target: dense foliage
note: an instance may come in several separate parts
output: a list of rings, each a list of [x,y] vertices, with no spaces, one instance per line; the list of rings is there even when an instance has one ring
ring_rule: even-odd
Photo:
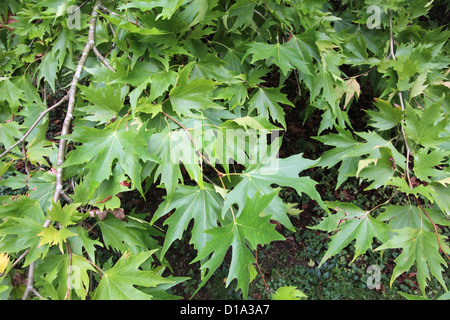
[[[331,233],[329,245],[321,264],[353,243],[354,259],[368,251],[400,250],[390,283],[406,271],[414,270],[423,296],[432,276],[448,291],[442,275],[448,266],[450,249],[441,229],[450,225],[449,158],[450,154],[448,33],[439,17],[429,15],[436,3],[432,0],[357,0],[353,1],[293,0],[140,0],[136,1],[12,0],[0,2],[2,22],[0,33],[0,186],[11,189],[10,195],[0,196],[0,298],[5,299],[27,298],[56,299],[154,299],[176,298],[165,291],[186,279],[174,276],[165,255],[175,241],[187,235],[196,253],[202,279],[199,289],[208,281],[227,256],[231,258],[225,284],[235,283],[246,299],[251,282],[259,275],[255,254],[258,247],[285,239],[277,230],[277,223],[293,231],[289,215],[295,206],[280,199],[280,188],[288,187],[313,200],[328,214],[313,228]],[[337,188],[351,177],[368,184],[367,190],[393,188],[391,197],[368,210],[350,202],[322,200],[308,169],[338,167]],[[291,113],[306,104],[305,123],[314,112],[322,115],[316,140],[328,147],[318,159],[310,159],[301,154],[277,157],[286,127],[286,109]],[[125,194],[135,191],[151,203],[153,186],[165,189],[164,201],[150,215],[124,210]],[[304,298],[304,293],[287,286],[273,295],[273,299]],[[348,114],[355,108],[362,108],[371,121],[367,128]],[[105,260],[99,252],[114,252],[120,257]],[[391,204],[393,198],[405,196],[407,205]],[[366,95],[375,99],[357,105],[358,99]]]

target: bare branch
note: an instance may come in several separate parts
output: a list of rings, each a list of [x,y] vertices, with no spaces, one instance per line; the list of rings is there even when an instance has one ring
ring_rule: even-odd
[[[95,27],[98,14],[98,10],[100,5],[100,0],[97,0],[94,5],[89,22],[88,40],[86,44],[76,69],[68,94],[69,99],[67,108],[67,112],[64,121],[61,133],[61,136],[65,136],[68,132],[72,121],[76,95],[77,85],[87,59],[89,53],[95,44],[94,40],[95,36]],[[63,182],[63,170],[61,167],[65,159],[66,144],[67,140],[63,138],[59,142],[59,147],[56,174],[56,185],[53,199],[55,203],[59,200]],[[46,221],[45,228],[50,224]]]
[[[86,44],[76,69],[68,94],[68,103],[67,110],[62,129],[61,136],[65,136],[68,132],[72,121],[75,102],[77,85],[89,53],[95,44],[95,27],[101,0],[96,0],[91,15],[89,22],[88,40]],[[62,138],[59,143],[59,147],[57,165],[56,184],[53,199],[55,203],[60,199],[63,183],[63,168],[61,167],[65,159],[66,143],[66,139]],[[26,300],[30,292],[33,288],[33,283],[35,262],[30,263],[26,289],[22,298],[22,300]],[[47,218],[43,225],[46,229],[50,225],[51,221]]]

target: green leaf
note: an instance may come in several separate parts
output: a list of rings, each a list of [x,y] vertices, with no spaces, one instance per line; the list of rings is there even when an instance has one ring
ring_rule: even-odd
[[[21,104],[20,100],[25,100],[24,92],[11,81],[10,78],[0,77],[0,101],[6,101],[9,105],[13,114],[17,113],[18,109]]]
[[[366,110],[366,113],[370,115],[372,121],[371,126],[377,129],[382,130],[388,130],[400,124],[404,112],[398,107],[394,107],[388,102],[384,100],[380,99],[376,99],[374,104],[378,110],[377,112],[372,110]]]
[[[52,91],[55,92],[56,88],[55,83],[57,75],[58,69],[58,60],[54,58],[52,54],[48,53],[44,55],[38,68],[39,74],[38,72],[38,76],[39,82],[43,77],[45,80],[49,85]]]
[[[154,271],[148,270],[140,270],[140,266],[156,251],[154,250],[151,251],[143,252],[133,255],[129,253],[124,253],[114,266],[108,270],[104,271],[101,275],[101,280],[92,297],[93,300],[147,300],[152,298],[152,296],[143,292],[134,286],[151,287],[155,287],[162,284],[174,282],[157,275]]]
[[[427,107],[418,115],[416,111],[407,103],[405,122],[405,131],[408,138],[425,147],[433,147],[437,146],[448,139],[439,136],[444,132],[448,119],[448,115],[443,116],[441,104],[443,103],[444,95],[441,99]]]
[[[51,210],[48,210],[48,219],[54,222],[58,222],[61,227],[67,227],[76,223],[77,221],[82,219],[81,214],[77,210],[81,203],[73,203],[65,205],[61,207],[61,203],[57,202],[56,204],[52,202],[52,206]]]
[[[336,202],[325,202],[330,209],[335,209],[337,213],[327,217],[318,225],[311,228],[329,232],[334,229],[338,232],[331,237],[331,241],[325,254],[322,258],[319,267],[327,260],[341,251],[346,247],[355,239],[355,250],[352,262],[360,255],[365,253],[367,250],[372,248],[373,239],[377,238],[382,241],[387,241],[389,228],[384,223],[373,218],[368,211],[363,210],[351,203]]]
[[[441,284],[447,291],[447,288],[442,276],[443,269],[441,265],[447,266],[447,264],[441,255],[435,233],[420,228],[416,229],[406,227],[402,229],[394,230],[397,234],[391,239],[376,249],[375,251],[387,249],[402,249],[402,253],[395,259],[396,264],[390,282],[391,286],[395,279],[402,273],[407,271],[415,264],[417,271],[417,278],[423,295],[425,295],[425,289],[427,286],[427,279],[430,279],[430,272]],[[445,236],[439,235],[441,244],[445,252],[450,253],[450,248],[444,243]]]
[[[278,288],[274,294],[272,296],[272,300],[300,300],[303,298],[307,298],[307,297],[303,292],[292,286],[284,286],[279,288]]]
[[[22,138],[23,134],[19,131],[24,128],[23,126],[18,123],[14,121],[9,122],[5,123],[0,123],[0,136],[2,137],[1,142],[3,145],[5,149],[7,149],[17,142],[15,138]],[[21,153],[18,147],[15,147],[12,151],[17,153]]]
[[[262,88],[261,86],[249,101],[249,113],[256,109],[261,117],[267,118],[271,117],[275,121],[281,124],[286,129],[286,124],[284,116],[284,111],[280,104],[288,105],[293,107],[294,105],[287,99],[285,95],[281,93],[279,88]]]
[[[420,185],[415,187],[411,188],[406,180],[399,177],[394,177],[389,180],[391,181],[386,182],[386,185],[390,185],[398,187],[400,191],[405,193],[415,195],[417,198],[419,195],[423,195],[431,201],[433,201],[433,195],[435,195],[435,191],[429,186]]]
[[[140,135],[135,126],[129,126],[126,119],[121,118],[108,125],[104,129],[100,129],[85,127],[79,127],[73,131],[71,135],[64,137],[70,140],[83,143],[81,146],[77,146],[76,150],[69,153],[63,167],[68,167],[74,165],[87,163],[85,168],[90,170],[89,179],[92,188],[96,188],[103,180],[108,180],[112,173],[113,162],[117,160],[122,169],[131,177],[136,185],[141,184],[134,173],[139,167],[139,157],[144,156],[139,153],[143,151],[137,147],[146,145],[144,138]]]
[[[273,44],[254,42],[250,44],[250,48],[246,53],[253,55],[252,64],[256,61],[261,60],[265,60],[273,62],[280,68],[283,75],[286,76],[291,69],[297,68],[305,74],[311,74],[309,67],[310,62],[306,62],[303,58],[302,54],[297,45],[295,37],[288,42],[284,44],[277,43]]]
[[[206,231],[211,237],[204,248],[200,251],[198,255],[192,262],[209,258],[201,267],[202,270],[207,269],[209,270],[199,287],[199,290],[211,276],[221,263],[229,248],[232,247],[232,258],[226,284],[227,287],[233,279],[237,279],[237,288],[242,290],[245,299],[247,297],[248,287],[251,277],[250,268],[256,260],[250,250],[255,250],[257,246],[267,244],[273,241],[285,239],[275,229],[275,225],[270,223],[268,217],[260,215],[273,199],[278,191],[276,189],[273,193],[261,196],[256,195],[252,198],[247,199],[240,215],[227,224],[210,229]]]
[[[124,100],[128,92],[128,87],[126,86],[115,85],[99,86],[95,86],[91,84],[89,87],[79,86],[81,92],[85,99],[91,103],[88,106],[78,109],[90,115],[84,117],[86,120],[97,121],[100,125],[108,122],[119,114],[124,105]]]
[[[423,181],[431,182],[431,178],[439,175],[440,171],[434,168],[436,166],[441,165],[444,159],[446,153],[441,150],[437,149],[430,152],[428,148],[423,148],[418,150],[414,156],[414,166],[413,171],[417,178]]]
[[[181,117],[182,116],[197,118],[201,117],[199,114],[202,110],[211,108],[216,109],[221,107],[212,101],[212,93],[215,88],[216,84],[214,81],[205,79],[198,79],[196,78],[189,81],[189,76],[194,66],[193,64],[189,64],[180,71],[178,76],[176,86],[170,90],[170,101],[174,111]],[[191,110],[196,111],[195,115]]]
[[[39,246],[46,245],[44,244],[49,244],[50,246],[57,245],[62,253],[64,253],[63,243],[64,244],[65,244],[68,237],[74,236],[76,235],[67,229],[68,228],[62,227],[61,229],[57,229],[53,226],[49,226],[37,235],[40,237],[40,241]]]
[[[155,179],[160,178],[161,182],[165,187],[167,191],[167,200],[170,201],[178,184],[178,180],[182,180],[182,175],[180,169],[180,163],[183,163],[185,167],[188,171],[192,179],[196,180],[199,185],[203,186],[203,180],[201,172],[201,168],[198,163],[200,159],[189,137],[184,130],[171,131],[169,129],[153,134],[148,141],[148,153],[154,155],[159,158],[159,163],[155,172]],[[198,141],[196,136],[193,141]]]
[[[139,252],[146,251],[150,247],[154,245],[153,239],[149,236],[151,228],[136,221],[132,220],[124,221],[126,220],[120,220],[111,215],[107,215],[105,219],[98,222],[99,225],[102,232],[103,241],[106,248],[111,248],[122,253],[128,251],[135,254]]]
[[[304,158],[301,154],[291,156],[285,159],[268,159],[270,162],[250,166],[242,173],[240,182],[236,185],[232,191],[227,194],[222,211],[222,218],[233,204],[237,204],[240,211],[244,208],[247,195],[253,197],[254,194],[270,194],[273,190],[272,185],[275,184],[279,186],[294,188],[299,195],[305,193],[325,209],[327,209],[320,196],[315,188],[316,182],[308,177],[298,177],[301,172],[315,165],[317,161],[311,160]],[[288,228],[292,229],[293,227],[289,219],[286,214],[288,208],[277,195],[264,210],[265,215],[271,216],[271,218],[280,222]]]
[[[212,185],[205,183],[204,188],[181,185],[177,188],[173,197],[170,202],[164,201],[155,213],[151,221],[152,224],[166,214],[176,209],[163,224],[169,226],[166,234],[163,248],[161,254],[163,256],[175,239],[181,239],[191,220],[195,220],[192,229],[190,242],[196,250],[201,251],[212,237],[203,231],[217,226],[217,222],[219,219],[223,201],[222,197],[217,193]]]
[[[170,19],[171,17],[177,10],[185,1],[183,0],[142,0],[140,1],[134,1],[130,3],[124,4],[118,7],[118,10],[121,10],[129,8],[137,8],[144,12],[150,10],[154,8],[162,8],[162,12],[155,18],[158,19],[161,17],[164,19]]]

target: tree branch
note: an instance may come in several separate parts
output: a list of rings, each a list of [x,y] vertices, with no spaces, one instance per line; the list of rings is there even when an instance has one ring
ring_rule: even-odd
[[[0,155],[0,159],[1,158],[7,154],[18,145],[23,142],[25,141],[25,140],[31,133],[39,123],[45,115],[62,104],[68,97],[68,95],[66,95],[60,100],[58,102],[41,113],[40,115],[32,125],[23,136],[23,137],[6,150]]]
[[[91,18],[89,21],[89,26],[88,39],[76,69],[68,94],[69,99],[68,103],[66,116],[62,127],[61,136],[67,135],[72,121],[76,95],[77,85],[87,59],[88,54],[94,46],[95,30],[96,21],[101,0],[96,0],[91,14]],[[65,159],[66,144],[67,142],[66,138],[61,138],[59,142],[59,147],[56,174],[56,185],[53,200],[56,204],[60,197],[63,183],[63,170],[61,167]],[[44,226],[47,227],[51,223],[47,220]]]
[[[95,27],[101,0],[96,0],[91,15],[89,22],[88,40],[83,51],[75,72],[68,94],[68,103],[67,110],[62,129],[61,136],[67,135],[72,121],[75,102],[77,85],[87,59],[88,54],[95,44]],[[61,137],[59,144],[56,179],[56,184],[53,199],[55,203],[60,199],[63,183],[63,168],[61,167],[65,159],[66,144],[67,140]],[[22,298],[22,300],[26,300],[30,292],[33,288],[33,283],[35,263],[34,261],[30,263],[26,289]],[[50,225],[51,221],[47,218],[43,225],[46,229]]]

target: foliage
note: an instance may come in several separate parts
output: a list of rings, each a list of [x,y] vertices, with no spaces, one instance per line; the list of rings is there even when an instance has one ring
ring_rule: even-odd
[[[276,228],[277,224],[294,231],[289,215],[297,211],[280,197],[281,186],[314,200],[327,214],[312,228],[332,234],[320,266],[353,244],[353,261],[368,251],[399,250],[391,281],[414,269],[423,297],[432,276],[448,291],[442,274],[448,266],[450,249],[441,228],[449,225],[449,128],[448,31],[436,20],[427,19],[436,1],[380,1],[232,0],[141,1],[9,0],[0,4],[3,20],[0,31],[0,128],[1,139],[0,186],[15,190],[16,194],[0,197],[0,294],[1,298],[83,299],[175,299],[167,290],[187,279],[173,276],[166,252],[189,231],[201,277],[200,289],[229,256],[226,286],[234,282],[246,299],[250,284],[258,275],[257,248],[285,239]],[[312,168],[338,168],[337,188],[353,177],[368,185],[366,190],[393,188],[392,197],[369,208],[347,201],[324,201],[309,173]],[[314,112],[321,116],[315,139],[328,148],[313,160],[301,153],[278,158],[283,138],[280,132],[287,131],[286,112],[294,113],[303,102],[306,106],[305,123]],[[127,195],[135,191],[151,203],[155,186],[164,190],[166,195],[156,211],[144,215],[124,210]],[[291,285],[278,290],[273,298],[305,298],[301,291]],[[359,119],[353,119],[350,113],[362,103],[370,126],[361,128]],[[25,274],[21,282],[13,277],[18,268]],[[407,204],[393,204],[396,197],[407,198]],[[106,261],[100,255],[105,251],[116,254]],[[374,102],[359,101],[366,94],[375,97]]]

